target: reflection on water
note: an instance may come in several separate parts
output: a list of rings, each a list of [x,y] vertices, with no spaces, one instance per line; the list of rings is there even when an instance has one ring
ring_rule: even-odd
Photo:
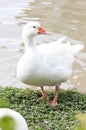
[[[16,65],[19,58],[22,54],[23,45],[22,47],[21,29],[23,24],[29,21],[39,21],[48,31],[53,32],[54,32],[52,36],[46,37],[39,37],[37,42],[49,42],[58,39],[61,35],[65,35],[71,38],[73,42],[81,42],[85,45],[86,38],[85,34],[86,26],[85,28],[86,14],[86,0],[63,0],[57,1],[49,0],[43,1],[45,0],[21,0],[17,1],[9,0],[4,0],[0,2],[0,31],[0,60],[0,85],[4,86],[8,85],[12,85],[17,87],[21,87],[26,86],[20,82],[16,79]],[[74,69],[73,74],[71,78],[68,82],[68,83],[61,85],[64,86],[72,86],[77,88],[81,91],[85,91],[86,93],[86,85],[85,81],[86,77],[86,55],[85,50],[86,52],[86,46],[85,49],[81,52],[76,55],[76,62],[73,67]]]

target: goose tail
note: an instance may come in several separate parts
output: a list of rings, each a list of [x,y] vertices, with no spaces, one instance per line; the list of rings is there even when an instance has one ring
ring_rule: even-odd
[[[74,54],[80,51],[84,48],[84,45],[80,44],[76,45],[72,45],[71,48],[72,46],[72,50]]]

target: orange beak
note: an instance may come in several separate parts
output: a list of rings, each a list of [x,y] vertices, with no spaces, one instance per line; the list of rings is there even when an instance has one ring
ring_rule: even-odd
[[[39,34],[47,34],[49,33],[40,26],[38,30],[39,30],[38,33]]]

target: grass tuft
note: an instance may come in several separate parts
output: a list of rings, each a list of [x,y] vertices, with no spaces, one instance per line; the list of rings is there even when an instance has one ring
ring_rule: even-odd
[[[48,101],[42,98],[41,99],[41,94],[39,91],[35,91],[28,89],[23,89],[11,88],[7,87],[9,88],[0,88],[0,107],[8,107],[19,112],[23,115],[27,122],[29,127],[29,130],[70,130],[74,128],[74,127],[78,125],[79,127],[80,122],[76,117],[77,114],[81,112],[81,113],[85,113],[86,111],[86,94],[82,94],[78,92],[70,91],[61,91],[59,97],[59,102],[58,106],[57,106],[53,108],[49,105]],[[49,97],[51,100],[54,96],[54,92],[48,92],[49,93]]]

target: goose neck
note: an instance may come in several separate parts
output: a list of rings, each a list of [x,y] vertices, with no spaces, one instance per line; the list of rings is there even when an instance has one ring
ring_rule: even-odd
[[[26,50],[28,47],[30,48],[35,46],[33,40],[33,38],[31,37],[27,38],[29,37],[23,37],[23,39],[25,46]]]

